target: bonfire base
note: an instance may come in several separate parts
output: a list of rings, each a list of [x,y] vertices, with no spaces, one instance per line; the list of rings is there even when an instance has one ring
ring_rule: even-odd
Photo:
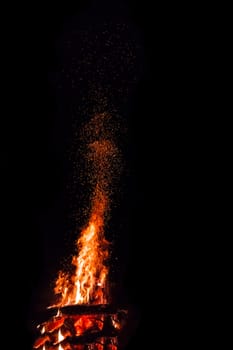
[[[118,350],[118,336],[120,331],[124,325],[127,318],[127,310],[124,308],[117,308],[116,306],[105,304],[101,304],[97,305],[71,305],[60,307],[54,307],[47,309],[45,313],[49,318],[38,325],[39,334],[32,348],[40,350],[92,350]]]

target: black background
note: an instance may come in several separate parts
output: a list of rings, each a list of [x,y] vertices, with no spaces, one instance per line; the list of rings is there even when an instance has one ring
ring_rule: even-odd
[[[195,224],[192,217],[187,225],[190,212],[189,198],[197,185],[193,178],[194,169],[190,168],[189,161],[192,154],[189,141],[193,136],[195,105],[193,98],[194,85],[190,83],[196,67],[190,59],[189,45],[193,35],[187,29],[191,15],[188,10],[186,20],[180,20],[179,11],[145,3],[139,5],[133,2],[109,1],[79,1],[65,4],[50,3],[49,7],[30,8],[15,10],[5,27],[3,58],[5,62],[3,66],[4,88],[2,117],[2,157],[1,162],[3,214],[2,247],[2,279],[3,303],[7,304],[5,328],[10,342],[15,342],[25,349],[30,349],[33,336],[30,326],[31,307],[50,273],[56,271],[58,258],[63,252],[63,241],[66,224],[66,207],[65,182],[70,169],[66,159],[66,152],[72,132],[70,113],[65,117],[61,106],[57,107],[56,100],[58,96],[49,83],[48,75],[56,69],[56,40],[63,32],[63,24],[75,17],[87,24],[97,21],[92,8],[98,9],[97,18],[112,18],[130,23],[140,44],[140,51],[143,57],[143,68],[130,100],[127,124],[130,131],[126,161],[132,171],[126,181],[126,196],[119,211],[114,213],[116,222],[123,216],[128,226],[128,232],[119,236],[118,249],[122,252],[122,259],[126,259],[123,280],[125,291],[130,301],[140,313],[138,328],[131,338],[127,349],[152,348],[162,343],[180,345],[183,340],[183,320],[180,316],[179,300],[185,300],[190,286],[184,282],[190,275],[191,267],[184,267],[187,257],[192,251],[192,244],[185,234],[186,230],[193,231]],[[50,250],[56,236],[56,249]],[[154,346],[145,346],[153,342]]]

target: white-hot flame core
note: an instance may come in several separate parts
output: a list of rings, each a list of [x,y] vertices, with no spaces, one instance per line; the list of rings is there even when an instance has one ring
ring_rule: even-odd
[[[58,343],[60,343],[64,338],[64,336],[62,334],[60,329],[59,328],[58,335]],[[59,344],[58,349],[59,350],[63,350],[63,348],[61,344]]]

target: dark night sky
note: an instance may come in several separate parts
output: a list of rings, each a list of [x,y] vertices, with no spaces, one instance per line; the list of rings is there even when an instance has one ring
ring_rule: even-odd
[[[3,278],[7,286],[5,293],[7,302],[17,314],[23,342],[29,344],[23,349],[30,349],[31,333],[28,324],[38,296],[43,299],[46,282],[57,269],[60,257],[70,246],[72,238],[67,238],[67,227],[73,229],[74,222],[69,222],[69,208],[78,204],[66,194],[73,165],[67,159],[67,151],[72,146],[74,129],[72,125],[75,118],[77,130],[92,108],[104,108],[103,95],[108,97],[107,108],[115,108],[128,126],[127,139],[121,138],[124,161],[127,165],[121,180],[123,190],[117,206],[113,209],[111,225],[120,262],[119,267],[124,290],[130,302],[139,310],[141,315],[139,327],[127,349],[135,349],[135,344],[143,343],[146,338],[149,343],[155,333],[155,342],[171,343],[165,332],[173,333],[174,311],[177,307],[174,302],[178,287],[180,262],[178,253],[181,236],[173,234],[184,230],[179,219],[189,212],[185,207],[189,190],[184,162],[189,155],[182,149],[191,134],[190,122],[179,117],[187,112],[187,101],[190,97],[186,88],[189,69],[184,51],[185,38],[181,35],[182,29],[171,11],[147,4],[139,5],[132,1],[78,1],[73,4],[68,2],[64,5],[54,4],[48,8],[28,9],[28,14],[16,15],[12,22],[14,28],[6,45],[6,60],[10,67],[6,79],[6,87],[11,93],[4,113],[7,117],[3,119],[2,198],[4,203],[3,222],[6,239],[1,251],[7,254],[9,262],[2,258]],[[153,311],[154,325],[147,326],[148,309]],[[16,287],[13,281],[14,275],[20,279]],[[181,130],[186,124],[186,136]],[[108,39],[110,46],[105,46]]]

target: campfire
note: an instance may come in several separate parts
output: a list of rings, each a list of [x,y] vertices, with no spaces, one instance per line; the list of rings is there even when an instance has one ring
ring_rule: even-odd
[[[105,220],[109,211],[109,191],[115,160],[118,154],[118,150],[106,131],[105,124],[109,117],[106,113],[94,117],[84,129],[84,135],[89,139],[86,156],[89,166],[92,179],[92,193],[90,201],[90,209],[88,222],[81,231],[75,245],[77,254],[72,257],[70,273],[60,271],[54,285],[54,294],[57,302],[47,307],[37,327],[37,335],[32,349],[45,350],[119,350],[119,335],[127,320],[128,313],[126,308],[115,305],[111,299],[111,289],[109,285],[109,244],[104,233]]]

